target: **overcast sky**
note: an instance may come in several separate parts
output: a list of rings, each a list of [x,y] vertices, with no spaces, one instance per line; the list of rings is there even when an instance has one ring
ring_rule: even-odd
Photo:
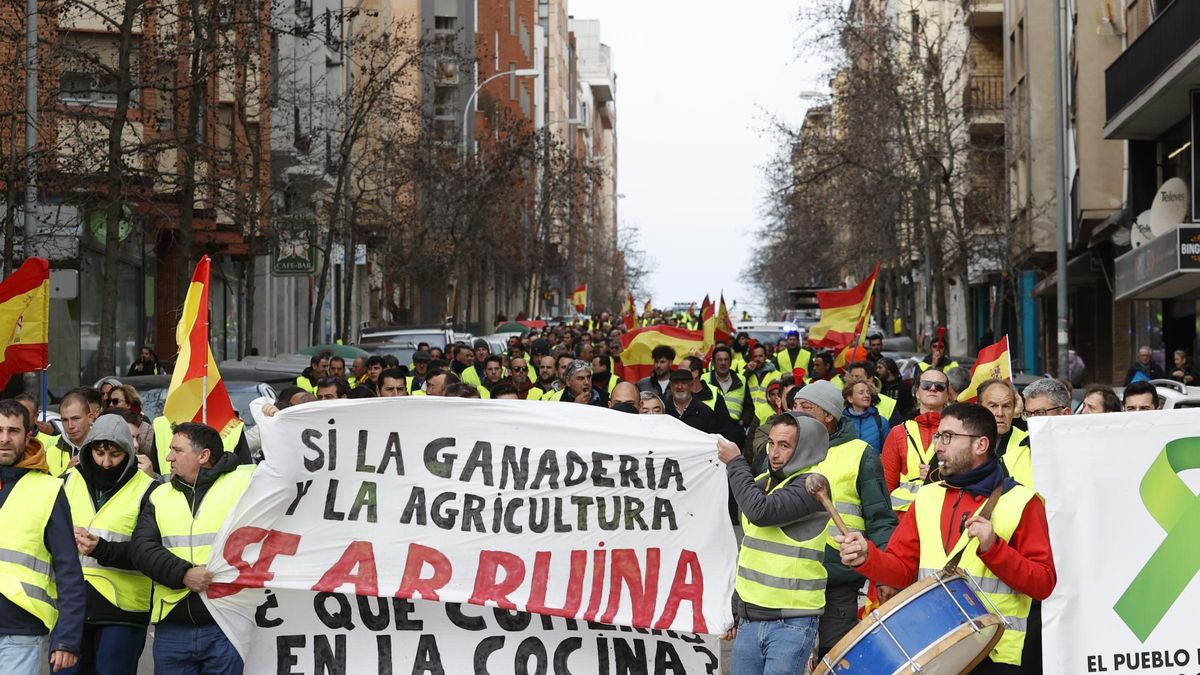
[[[656,263],[646,284],[656,307],[718,295],[723,289],[728,303],[759,305],[758,292],[741,281],[749,260],[765,187],[760,167],[776,150],[764,131],[764,110],[799,125],[808,103],[798,95],[803,91],[826,90],[820,63],[801,63],[796,42],[798,0],[761,0],[749,3],[708,0],[568,0],[569,11],[576,19],[599,19],[602,41],[611,47],[618,81],[616,94],[619,154],[620,224],[638,228],[642,247]]]

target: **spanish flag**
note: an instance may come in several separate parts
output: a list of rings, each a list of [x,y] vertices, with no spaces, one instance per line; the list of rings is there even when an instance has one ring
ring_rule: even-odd
[[[587,284],[583,284],[572,292],[571,301],[576,311],[581,313],[585,312],[587,305],[587,300],[588,288]]]
[[[626,302],[623,311],[623,322],[626,330],[632,330],[636,323],[636,309],[634,297],[631,292],[627,292]]]
[[[716,342],[728,345],[732,345],[732,337],[735,330],[722,293],[720,297],[719,307],[716,318],[716,326],[714,334],[714,338]]]
[[[693,331],[673,326],[656,325],[636,329],[621,335],[622,352],[621,359],[624,370],[623,379],[633,382],[650,375],[653,370],[652,350],[659,345],[668,345],[674,348],[676,355],[673,366],[678,365],[686,356],[693,355],[703,358],[707,351],[701,331]]]
[[[875,283],[879,268],[878,262],[871,274],[852,289],[833,291],[820,291],[816,293],[821,312],[820,321],[809,330],[808,342],[814,347],[839,351],[852,343],[868,321]]]
[[[714,345],[716,325],[715,307],[707,294],[702,301],[700,312],[700,325],[707,352]]]
[[[203,256],[197,266],[185,300],[176,335],[179,351],[162,414],[173,424],[188,422],[203,422],[219,431],[228,448],[243,424],[236,415],[209,344],[209,292],[210,258]]]
[[[1008,337],[1004,336],[1000,341],[980,350],[976,362],[972,368],[972,379],[969,387],[958,395],[958,402],[976,402],[978,386],[989,380],[996,379],[1012,382],[1012,371]]]
[[[49,263],[46,258],[28,258],[12,275],[0,283],[0,340],[4,346],[0,359],[0,387],[5,386],[12,375],[31,371],[44,370],[48,365],[49,279]]]

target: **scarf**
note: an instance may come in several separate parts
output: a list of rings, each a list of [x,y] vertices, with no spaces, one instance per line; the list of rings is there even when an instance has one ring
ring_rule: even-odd
[[[1005,493],[1016,484],[1009,476],[998,460],[993,457],[983,464],[967,472],[947,477],[943,480],[948,486],[960,489],[976,497],[989,497],[998,485],[1003,484]]]

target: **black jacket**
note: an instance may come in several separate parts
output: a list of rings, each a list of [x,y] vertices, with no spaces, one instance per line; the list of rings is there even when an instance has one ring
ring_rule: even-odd
[[[193,565],[173,554],[162,545],[161,536],[157,523],[154,505],[150,500],[151,490],[143,500],[138,521],[132,540],[132,559],[134,567],[158,583],[173,589],[184,588],[183,577]],[[237,456],[223,451],[212,468],[200,470],[195,486],[190,485],[178,477],[172,478],[170,486],[184,494],[192,505],[192,514],[196,514],[208,491],[219,477],[236,469],[239,464]],[[167,623],[197,625],[210,625],[215,623],[198,594],[192,593],[161,620]]]
[[[1136,361],[1129,367],[1124,381],[1124,385],[1128,386],[1139,371],[1151,380],[1166,378],[1166,373],[1153,360],[1149,365],[1144,365]]]
[[[57,585],[57,606],[60,616],[50,638],[49,651],[64,651],[79,655],[86,610],[84,580],[75,542],[72,516],[65,494],[60,489],[44,533],[44,543],[51,555],[54,578]],[[46,635],[48,631],[41,620],[0,595],[0,635]],[[0,468],[0,507],[5,502],[15,486],[30,469],[5,466]]]
[[[636,386],[640,392],[642,391],[654,393],[662,399],[665,404],[669,404],[670,400],[669,388],[669,384],[664,388],[659,386],[658,380],[653,373],[652,374],[639,380],[636,384]]]
[[[736,422],[730,419],[727,407],[721,398],[717,397],[714,408],[710,409],[704,400],[713,395],[706,387],[700,394],[693,394],[690,403],[681,415],[670,395],[664,402],[666,413],[681,420],[687,425],[706,433],[715,433],[720,434],[730,441],[740,446],[745,440],[744,432]]]

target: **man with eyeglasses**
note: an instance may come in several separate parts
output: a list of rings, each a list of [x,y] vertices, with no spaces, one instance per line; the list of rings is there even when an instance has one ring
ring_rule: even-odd
[[[944,372],[935,368],[929,368],[920,373],[914,392],[918,405],[917,415],[903,424],[892,428],[885,441],[881,456],[886,484],[891,494],[892,508],[898,512],[907,510],[918,490],[926,481],[934,463],[935,449],[933,436],[940,422],[940,413],[949,401],[949,380]]]
[[[962,552],[956,568],[974,578],[988,601],[1011,623],[986,660],[971,672],[987,674],[1040,672],[1040,661],[1027,655],[1025,628],[1037,622],[1029,613],[1034,600],[1043,600],[1051,594],[1057,581],[1043,500],[1031,489],[1010,479],[994,454],[998,435],[994,415],[981,405],[959,402],[942,411],[936,438],[936,454],[944,480],[921,487],[907,517],[903,517],[883,552],[858,532],[833,537],[840,545],[842,562],[879,584],[904,588],[921,578],[938,574],[954,556]],[[990,496],[999,489],[1000,495],[989,517],[979,514]]]
[[[1156,387],[1151,382],[1139,381],[1127,385],[1123,392],[1123,410],[1128,411],[1151,411],[1158,410],[1161,403]]]

